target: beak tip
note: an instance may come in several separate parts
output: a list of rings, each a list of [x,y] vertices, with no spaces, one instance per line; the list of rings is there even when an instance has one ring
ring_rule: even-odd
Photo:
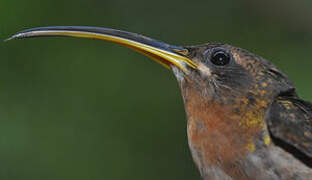
[[[18,39],[24,37],[20,34],[16,34],[4,40],[4,42],[6,42],[14,39]]]

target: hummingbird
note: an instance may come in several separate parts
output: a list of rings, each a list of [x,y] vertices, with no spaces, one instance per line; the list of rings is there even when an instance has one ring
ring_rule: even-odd
[[[182,94],[187,120],[187,134],[189,147],[194,161],[203,180],[312,180],[312,104],[300,98],[294,85],[283,72],[266,59],[240,48],[220,43],[211,43],[189,46],[181,46],[171,45],[139,34],[107,28],[80,26],[54,26],[34,28],[22,31],[12,36],[7,40],[51,36],[64,36],[97,39],[112,42],[127,47],[145,55],[172,71],[178,82]]]

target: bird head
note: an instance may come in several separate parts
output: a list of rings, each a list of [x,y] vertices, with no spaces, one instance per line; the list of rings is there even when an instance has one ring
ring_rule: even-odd
[[[174,73],[181,87],[182,92],[187,91],[191,88],[199,93],[201,97],[205,98],[207,101],[220,103],[221,104],[230,104],[237,103],[234,98],[248,98],[251,104],[253,103],[255,98],[261,99],[274,97],[281,93],[293,90],[293,86],[285,74],[284,74],[271,63],[265,59],[240,48],[225,44],[210,43],[201,45],[183,47],[184,49],[183,54],[193,62],[196,66],[196,68],[189,68],[185,71],[179,68],[172,67]]]

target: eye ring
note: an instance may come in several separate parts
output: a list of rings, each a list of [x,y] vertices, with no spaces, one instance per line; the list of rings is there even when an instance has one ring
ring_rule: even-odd
[[[228,53],[223,50],[217,50],[213,52],[211,56],[211,62],[215,65],[219,66],[223,66],[229,63],[230,61],[230,57],[229,53]]]

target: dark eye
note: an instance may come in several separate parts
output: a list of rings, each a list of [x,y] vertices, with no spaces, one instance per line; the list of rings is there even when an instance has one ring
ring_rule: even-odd
[[[215,51],[212,55],[211,58],[211,62],[214,64],[219,66],[223,66],[229,63],[230,59],[230,55],[226,52],[222,50],[217,50],[219,51]]]

